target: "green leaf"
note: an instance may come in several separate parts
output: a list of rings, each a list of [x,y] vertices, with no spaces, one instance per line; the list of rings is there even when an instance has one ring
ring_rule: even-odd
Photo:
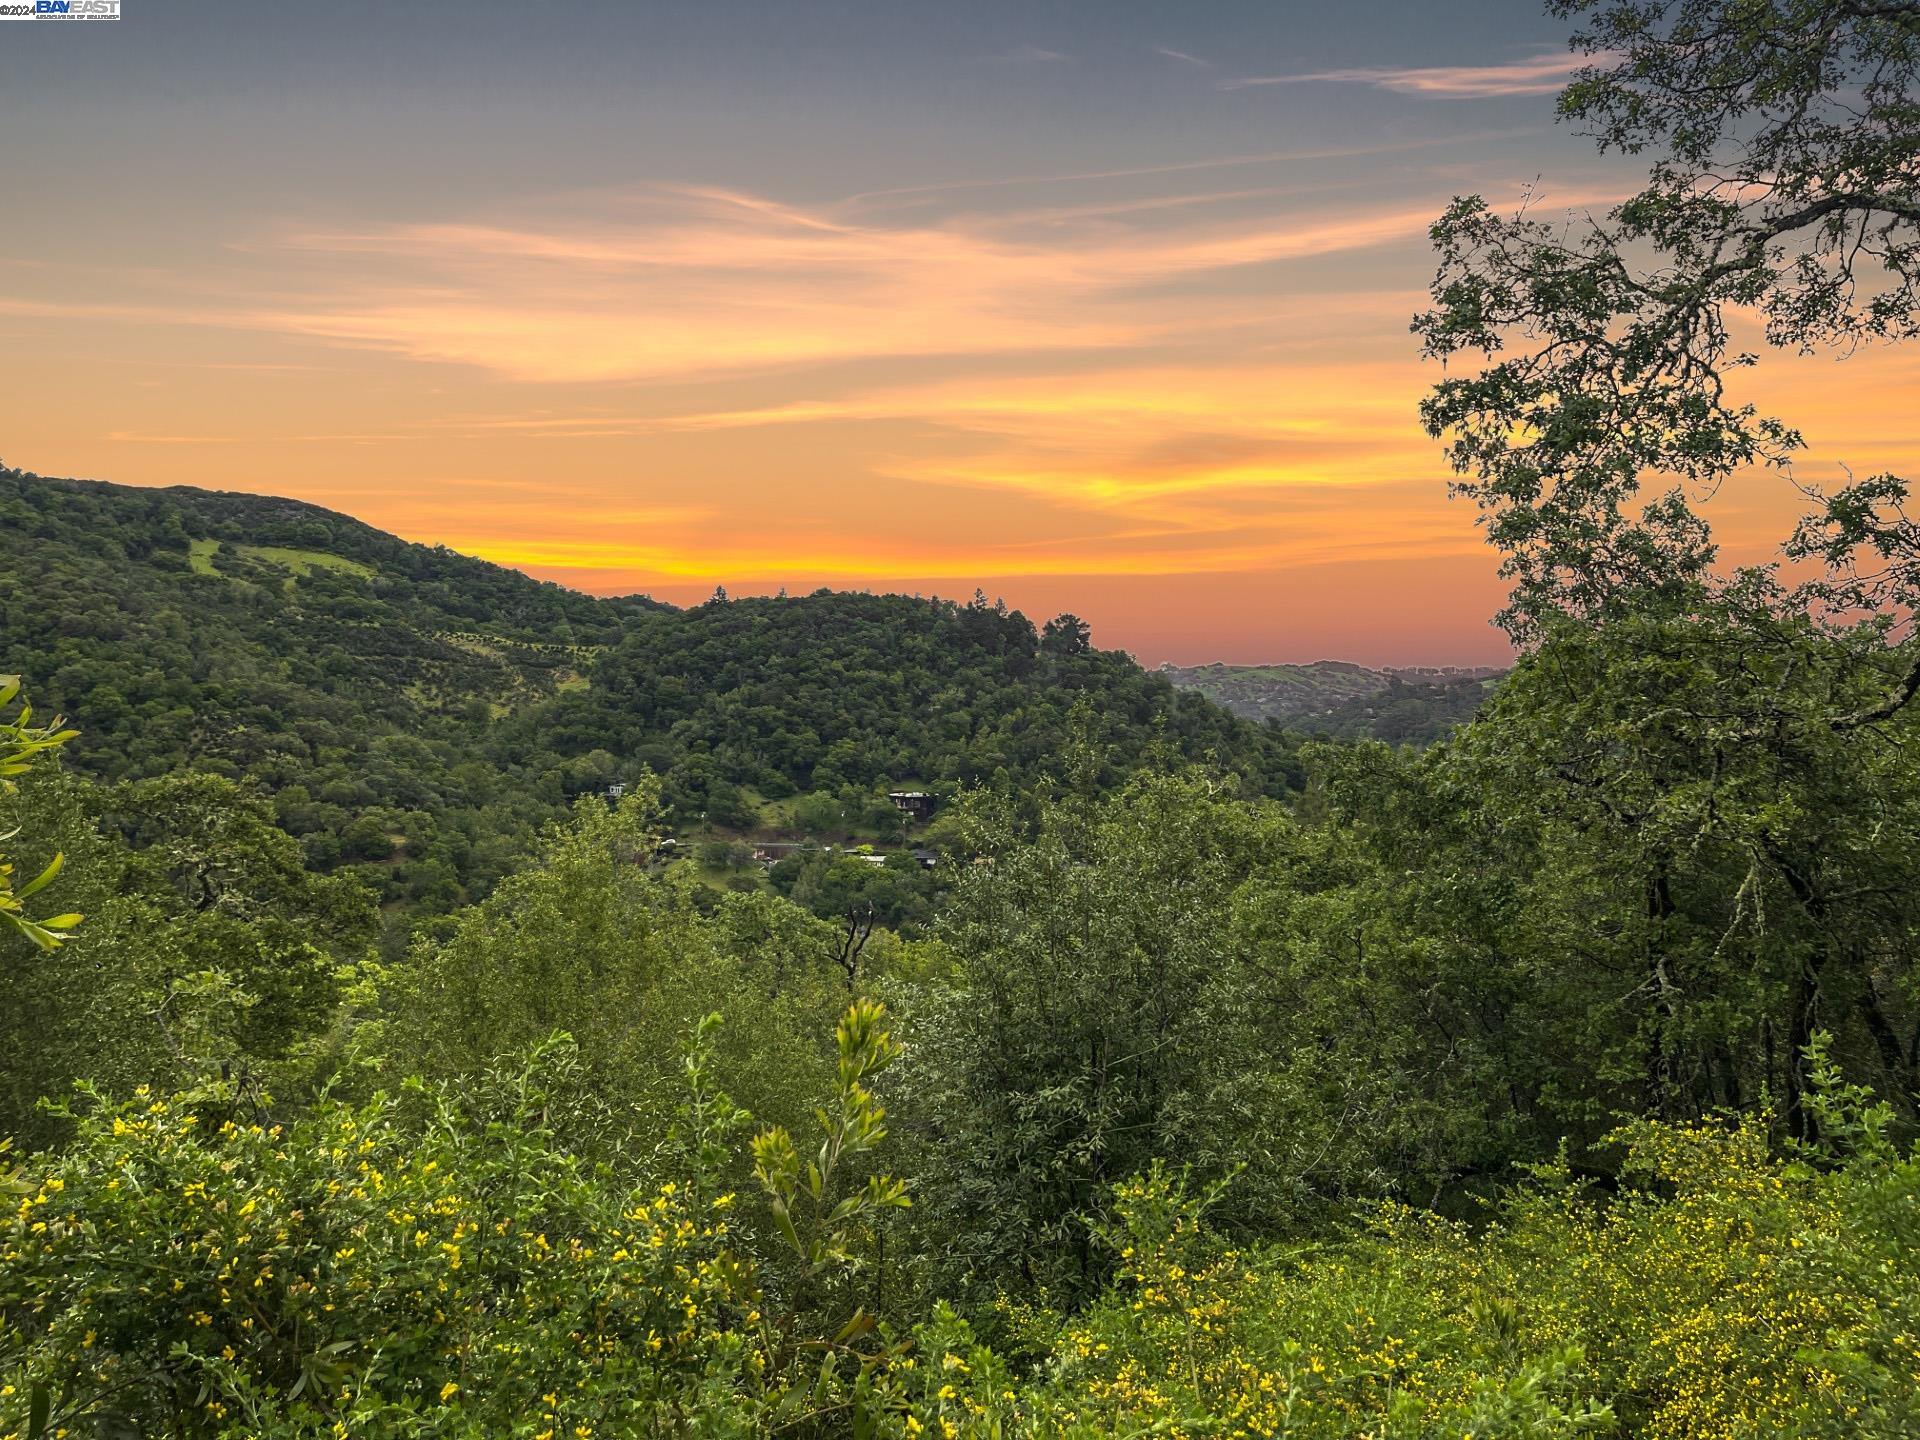
[[[873,1330],[875,1323],[874,1318],[860,1307],[835,1336],[835,1344],[844,1344]]]
[[[64,865],[64,853],[57,853],[41,874],[18,892],[18,898],[24,899],[44,888],[59,874]]]
[[[804,1254],[805,1250],[786,1206],[783,1202],[776,1198],[770,1204],[776,1223],[782,1234],[797,1253]]]
[[[0,908],[0,922],[4,922],[37,948],[46,952],[55,948],[62,942],[59,936],[48,932],[42,927],[4,908]],[[9,899],[0,893],[0,901]]]
[[[812,1402],[816,1407],[823,1406],[831,1392],[831,1383],[837,1359],[836,1353],[830,1350],[822,1357],[821,1364],[813,1391]]]

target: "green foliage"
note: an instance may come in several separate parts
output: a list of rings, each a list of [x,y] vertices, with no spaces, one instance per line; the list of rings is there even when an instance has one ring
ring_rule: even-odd
[[[858,1311],[833,1334],[807,1339],[796,1311],[773,1316],[754,1259],[733,1228],[734,1194],[709,1188],[715,1154],[744,1117],[709,1084],[714,1018],[706,1018],[687,1039],[689,1176],[631,1185],[569,1150],[551,1121],[580,1092],[579,1049],[562,1036],[536,1047],[529,1059],[455,1086],[420,1086],[356,1106],[328,1100],[289,1127],[267,1121],[229,1084],[114,1103],[89,1090],[81,1096],[72,1145],[17,1169],[7,1181],[19,1204],[0,1226],[0,1420],[8,1435],[93,1431],[238,1436],[667,1434],[743,1436],[795,1428],[890,1436],[1003,1434],[1016,1409],[1009,1373],[944,1306],[904,1339],[889,1339]],[[837,1160],[871,1150],[885,1131],[862,1082],[892,1056],[879,1007],[862,1002],[842,1018],[843,1067],[823,1196]],[[844,1237],[861,1218],[902,1203],[896,1186],[872,1182],[839,1204],[810,1263],[818,1274],[845,1269],[857,1258]]]
[[[0,675],[0,784],[10,792],[17,787],[17,778],[31,769],[35,759],[61,747],[78,732],[53,726],[32,727],[32,708],[23,700],[11,719],[2,718],[21,691],[20,677]],[[83,917],[74,912],[36,920],[28,915],[25,901],[52,883],[64,865],[64,855],[56,852],[34,878],[16,888],[13,878],[14,866],[4,851],[0,851],[0,926],[42,950],[55,949]],[[0,835],[0,843],[13,839],[16,832]]]
[[[1443,1256],[1468,1267],[1483,1248],[1458,1229],[1423,1230],[1415,1223],[1387,1239],[1396,1219],[1383,1220],[1367,1236],[1308,1255],[1242,1250],[1209,1229],[1202,1219],[1207,1200],[1158,1168],[1117,1188],[1114,1221],[1101,1232],[1117,1258],[1118,1272],[1111,1290],[1048,1339],[1058,1367],[1050,1400],[1093,1433],[1124,1433],[1164,1416],[1174,1434],[1204,1434],[1227,1425],[1248,1434],[1300,1436],[1566,1436],[1610,1430],[1611,1413],[1588,1391],[1578,1347],[1557,1346],[1536,1354],[1516,1354],[1498,1307],[1469,1308],[1480,1287],[1456,1288],[1462,1274],[1426,1270]]]
[[[0,1012],[0,1132],[42,1140],[60,1128],[35,1110],[40,1096],[63,1094],[74,1078],[89,1078],[124,1092],[141,1083],[172,1090],[222,1073],[296,1094],[331,1071],[338,1003],[362,971],[377,925],[372,898],[353,877],[312,875],[296,843],[274,825],[271,807],[254,792],[217,776],[193,774],[107,786],[43,773],[0,802],[7,827],[20,827],[29,854],[65,853],[72,858],[61,883],[90,918],[57,952],[24,947],[3,960],[9,972],[8,1003]]]
[[[1920,334],[1920,122],[1912,99],[1920,71],[1910,4],[1857,5],[1825,0],[1675,0],[1554,0],[1549,9],[1583,22],[1572,43],[1590,62],[1561,97],[1559,109],[1607,150],[1653,157],[1645,187],[1596,218],[1497,217],[1479,196],[1457,200],[1432,231],[1441,257],[1432,310],[1415,321],[1431,357],[1484,361],[1439,382],[1422,413],[1478,504],[1516,590],[1504,622],[1523,639],[1554,613],[1608,621],[1652,602],[1672,608],[1713,587],[1714,549],[1697,501],[1751,466],[1786,467],[1803,440],[1789,425],[1741,401],[1737,373],[1756,362],[1743,332],[1757,319],[1772,347],[1838,350]],[[1858,613],[1910,608],[1916,577],[1912,527],[1900,507],[1905,485],[1883,475],[1815,500],[1795,547],[1835,568],[1790,603],[1836,600],[1834,624],[1855,624]],[[1877,549],[1884,566],[1853,566],[1856,548]],[[1675,487],[1647,503],[1640,490],[1647,481]]]
[[[1848,1111],[1865,1143],[1783,1158],[1770,1155],[1761,1124],[1629,1125],[1620,1191],[1590,1194],[1551,1166],[1478,1227],[1388,1205],[1352,1236],[1307,1246],[1245,1245],[1211,1227],[1220,1185],[1198,1192],[1160,1166],[1117,1186],[1098,1238],[1114,1258],[1112,1282],[1071,1316],[1024,1309],[1014,1321],[1032,1363],[1024,1380],[944,1304],[901,1336],[858,1311],[838,1327],[777,1303],[735,1224],[735,1197],[686,1175],[634,1184],[566,1148],[551,1120],[579,1092],[578,1049],[562,1039],[480,1079],[355,1106],[329,1101],[285,1128],[256,1115],[230,1084],[116,1103],[85,1093],[71,1147],[26,1161],[8,1181],[17,1201],[0,1232],[0,1425],[12,1434],[70,1431],[276,1436],[803,1432],[894,1437],[1238,1433],[1293,1436],[1906,1435],[1920,1418],[1920,1280],[1907,1260],[1920,1240],[1920,1160],[1872,1137],[1885,1121],[1841,1086],[1822,1082],[1828,1113]],[[877,1140],[880,1121],[862,1083],[891,1051],[878,1006],[860,1003],[841,1023],[841,1158]],[[711,1019],[688,1040],[692,1156],[723,1147],[742,1117],[710,1087]],[[812,1193],[811,1179],[759,1144],[771,1199]],[[845,1275],[858,1246],[812,1246],[809,1262]],[[875,1192],[872,1181],[828,1209],[850,1226]],[[820,1162],[822,1203],[836,1194],[830,1163]]]
[[[1048,779],[1073,727],[1076,702],[1090,699],[1109,747],[1108,779],[1137,766],[1156,743],[1196,760],[1211,751],[1255,793],[1283,793],[1293,777],[1289,746],[1144,672],[1127,657],[1079,643],[1044,646],[1025,616],[974,603],[823,592],[797,599],[738,599],[681,612],[655,611],[631,619],[622,638],[595,666],[591,690],[564,697],[547,716],[515,718],[515,730],[537,725],[563,732],[617,737],[616,752],[633,753],[674,740],[656,759],[670,812],[682,824],[732,802],[740,786],[771,795],[805,794],[823,839],[839,825],[883,836],[897,833],[898,818],[873,792],[913,776],[920,787],[944,792],[1001,777],[1021,789]],[[837,802],[842,816],[821,813]]]
[[[541,1117],[578,1056],[563,1045],[544,1047],[524,1070],[496,1072],[472,1093],[436,1088],[405,1104],[383,1098],[361,1107],[329,1104],[290,1127],[255,1122],[228,1087],[86,1107],[70,1151],[33,1169],[7,1230],[0,1297],[10,1319],[0,1349],[7,1381],[0,1428],[21,1431],[29,1395],[50,1396],[53,1427],[102,1426],[151,1433],[290,1435],[515,1433],[533,1417],[556,1434],[705,1427],[702,1433],[742,1433],[753,1376],[749,1329],[756,1299],[750,1270],[730,1249],[727,1194],[695,1200],[671,1181],[640,1191],[614,1185],[560,1145]]]
[[[1380,902],[1364,855],[1299,828],[1276,808],[1237,801],[1204,775],[1143,778],[1111,795],[1048,806],[1030,840],[1024,823],[990,800],[977,807],[969,841],[983,861],[966,869],[937,933],[958,969],[954,981],[904,989],[911,1052],[898,1086],[922,1220],[942,1239],[925,1247],[942,1287],[994,1289],[1019,1284],[1062,1297],[1085,1296],[1102,1281],[1105,1260],[1086,1229],[1112,1186],[1160,1156],[1181,1156],[1209,1179],[1243,1171],[1232,1206],[1236,1224],[1300,1224],[1337,1201],[1444,1176],[1451,1166],[1481,1157],[1489,1081],[1484,1053],[1460,1037],[1476,977],[1435,974],[1429,956],[1375,916]]]
[[[944,794],[975,782],[1027,787],[1049,780],[1076,700],[1091,698],[1112,749],[1111,776],[1137,766],[1162,742],[1192,760],[1212,754],[1253,792],[1280,794],[1299,779],[1290,743],[1176,690],[1123,655],[1075,643],[1046,649],[1025,617],[984,604],[854,594],[742,600],[678,610],[638,597],[599,600],[440,549],[410,545],[337,514],[285,500],[51,480],[0,470],[0,664],[37,676],[41,695],[82,728],[70,763],[101,779],[151,778],[185,767],[258,783],[316,870],[355,869],[381,896],[391,927],[386,957],[404,953],[410,921],[484,897],[582,797],[658,774],[668,821],[680,831],[785,829],[762,801],[818,793],[841,807],[821,831],[900,841],[900,818],[876,793],[907,777]],[[902,922],[925,920],[924,899],[901,893],[887,906]]]
[[[874,1150],[886,1136],[885,1111],[865,1084],[900,1056],[900,1049],[883,1026],[885,1008],[869,1000],[856,1001],[839,1023],[835,1035],[838,1060],[833,1106],[815,1112],[823,1136],[816,1154],[803,1162],[790,1132],[775,1125],[752,1140],[755,1179],[766,1194],[778,1231],[813,1276],[829,1269],[848,1271],[860,1263],[855,1247],[868,1237],[872,1225],[886,1210],[906,1208],[911,1202],[903,1183],[887,1176],[869,1175],[864,1186],[843,1191],[842,1165]],[[804,1199],[805,1217],[794,1213]]]
[[[1789,1129],[1814,1134],[1807,1055],[1816,1024],[1834,1029],[1833,1064],[1873,1082],[1908,1126],[1920,1120],[1920,990],[1910,949],[1913,847],[1895,841],[1917,824],[1911,702],[1920,689],[1912,616],[1920,588],[1920,548],[1898,476],[1876,475],[1810,501],[1778,564],[1720,569],[1702,501],[1757,466],[1785,471],[1802,437],[1739,397],[1738,372],[1758,362],[1741,331],[1760,322],[1769,346],[1809,351],[1920,335],[1920,138],[1914,8],[1811,0],[1553,1],[1589,61],[1559,103],[1606,150],[1650,156],[1646,186],[1602,215],[1577,223],[1495,216],[1479,196],[1459,200],[1435,226],[1434,308],[1415,322],[1429,355],[1454,363],[1423,407],[1515,584],[1503,624],[1532,651],[1452,752],[1382,788],[1383,763],[1344,763],[1336,802],[1419,877],[1397,897],[1424,912],[1412,923],[1479,949],[1550,1062],[1528,1089],[1590,1136],[1621,1110],[1681,1116],[1781,1095]],[[1470,862],[1486,894],[1461,893]]]
[[[867,916],[892,929],[917,933],[932,919],[942,881],[939,877],[920,866],[911,856],[895,854],[876,865],[845,851],[808,850],[783,858],[770,867],[769,880],[774,891],[821,918],[836,920],[851,916]]]
[[[404,948],[407,911],[443,911],[484,890],[523,858],[538,830],[594,782],[587,753],[519,763],[489,750],[495,708],[535,707],[583,662],[577,648],[603,644],[642,601],[598,601],[448,552],[406,544],[342,516],[294,502],[187,490],[146,490],[46,480],[0,469],[0,665],[37,676],[38,693],[75,720],[83,735],[67,748],[71,767],[101,780],[154,779],[185,768],[257,783],[318,871],[353,866],[395,911],[394,955]],[[55,608],[38,598],[49,588],[62,597]]]
[[[1920,109],[1913,101],[1920,70],[1912,5],[1854,5],[1825,0],[1554,1],[1549,9],[1584,22],[1572,43],[1591,61],[1560,98],[1561,115],[1586,125],[1602,149],[1653,156],[1646,186],[1599,217],[1576,223],[1494,215],[1480,196],[1458,199],[1432,230],[1441,259],[1432,309],[1414,322],[1431,357],[1482,362],[1440,381],[1423,407],[1515,584],[1502,624],[1524,644],[1551,643],[1571,621],[1588,629],[1699,626],[1705,645],[1744,668],[1784,677],[1817,649],[1824,711],[1723,727],[1713,753],[1810,741],[1812,726],[1849,734],[1894,720],[1920,691],[1920,657],[1911,621],[1920,592],[1920,533],[1906,513],[1907,482],[1891,473],[1853,479],[1831,495],[1803,484],[1810,505],[1782,552],[1798,565],[1789,587],[1771,563],[1721,572],[1701,501],[1757,467],[1786,473],[1803,437],[1739,397],[1738,372],[1757,363],[1741,332],[1758,321],[1770,346],[1812,351],[1920,335]],[[1803,1016],[1780,1053],[1801,1054],[1808,1031]],[[1646,715],[1659,713],[1652,693],[1632,698]],[[1673,487],[1649,499],[1646,484]]]
[[[713,1041],[723,1023],[723,1016],[717,1011],[701,1017],[687,1037],[682,1055],[687,1097],[679,1113],[679,1122],[668,1134],[696,1197],[717,1192],[733,1136],[751,1121],[749,1113],[734,1104],[730,1096],[715,1084]]]
[[[1417,761],[1366,748],[1321,751],[1332,818],[1360,836],[1394,883],[1380,892],[1379,914],[1425,942],[1443,968],[1475,979],[1490,1004],[1463,1015],[1468,1038],[1495,1048],[1522,1115],[1547,1142],[1571,1124],[1593,1139],[1622,1111],[1689,1115],[1780,1096],[1789,1127],[1807,1130],[1805,1051],[1817,1024],[1835,1031],[1834,1057],[1854,1080],[1870,1080],[1911,1125],[1920,1093],[1911,1042],[1920,1031],[1920,992],[1909,947],[1915,852],[1886,838],[1920,826],[1912,717],[1890,717],[1874,731],[1829,722],[1874,687],[1854,646],[1785,620],[1760,629],[1748,619],[1713,611],[1691,619],[1646,616],[1593,630],[1561,624],[1514,671],[1478,721]]]
[[[1836,1166],[1770,1157],[1760,1125],[1667,1126],[1643,1121],[1620,1133],[1630,1183],[1613,1197],[1590,1195],[1557,1177],[1509,1199],[1491,1226],[1468,1227],[1393,1206],[1347,1243],[1296,1250],[1240,1247],[1207,1229],[1187,1188],[1160,1172],[1121,1186],[1108,1236],[1121,1262],[1114,1288],[1051,1337],[1057,1404],[1107,1434],[1169,1415],[1184,1434],[1230,1425],[1258,1435],[1566,1435],[1595,1432],[1666,1436],[1908,1434],[1919,1413],[1920,1280],[1906,1259],[1915,1240],[1920,1159],[1875,1148]]]
[[[716,1008],[731,1022],[711,1036],[735,1097],[756,1116],[796,1125],[832,1071],[820,1041],[847,998],[820,923],[770,897],[726,896],[708,912],[709,897],[679,866],[660,871],[649,863],[658,845],[656,786],[642,785],[611,807],[595,797],[581,800],[572,821],[543,837],[536,867],[503,882],[486,901],[460,914],[442,938],[419,942],[406,965],[393,969],[355,1044],[393,1073],[449,1077],[478,1070],[561,1029],[575,1036],[592,1088],[618,1101],[604,1128],[570,1138],[603,1154],[631,1142],[645,1147],[667,1132],[681,1101],[680,1039]]]

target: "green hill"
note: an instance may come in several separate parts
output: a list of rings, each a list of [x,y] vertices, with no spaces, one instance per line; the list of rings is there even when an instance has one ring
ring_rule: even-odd
[[[659,774],[672,822],[684,832],[759,835],[804,833],[795,815],[886,818],[888,786],[1029,785],[1061,770],[1061,753],[1079,729],[1104,747],[1108,780],[1137,766],[1155,746],[1239,773],[1248,792],[1280,794],[1298,779],[1292,744],[1277,730],[1243,721],[1069,631],[1045,636],[1017,611],[898,596],[829,593],[672,607],[641,597],[597,599],[438,547],[413,545],[340,514],[296,501],[183,488],[141,489],[0,471],[0,670],[31,676],[36,703],[81,728],[69,762],[109,780],[157,775],[185,767],[250,778],[273,795],[279,818],[320,869],[360,866],[402,913],[438,910],[485,892],[577,795]]]

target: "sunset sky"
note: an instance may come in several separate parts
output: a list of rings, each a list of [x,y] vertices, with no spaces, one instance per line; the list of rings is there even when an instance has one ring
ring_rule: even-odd
[[[119,24],[0,25],[0,355],[0,457],[39,473],[291,495],[597,593],[644,590],[666,599],[826,586],[1000,596],[1040,617],[1069,607],[1140,659],[1480,663],[1501,657],[1494,564],[1415,417],[1426,369],[1406,328],[1431,272],[1424,228],[1456,192],[1512,201],[1534,180],[1546,208],[1601,205],[1634,177],[1552,122],[1552,94],[1568,68],[1560,28],[1529,2],[1175,3],[897,0],[394,4],[125,0]],[[1814,442],[1803,474],[1879,469],[1920,458],[1920,361],[1890,352],[1772,364],[1755,381]],[[1727,491],[1710,511],[1738,554],[1783,534],[1794,496],[1765,478]]]

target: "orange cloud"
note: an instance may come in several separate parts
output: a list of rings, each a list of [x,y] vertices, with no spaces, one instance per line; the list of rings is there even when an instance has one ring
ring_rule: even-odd
[[[1262,199],[1268,192],[1244,191],[913,225],[879,225],[724,190],[662,189],[607,213],[512,225],[441,222],[292,235],[283,243],[310,256],[352,260],[351,272],[319,302],[255,311],[248,323],[428,361],[468,364],[515,382],[598,383],[831,363],[870,357],[923,357],[1115,349],[1165,341],[1234,308],[1222,299],[1189,298],[1176,308],[1144,293],[1148,288],[1246,267],[1329,256],[1419,239],[1441,200],[1279,218],[1199,216],[1152,225],[1115,223],[1124,212]]]

